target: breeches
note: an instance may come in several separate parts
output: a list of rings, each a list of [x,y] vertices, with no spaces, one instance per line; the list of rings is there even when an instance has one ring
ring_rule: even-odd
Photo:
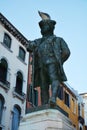
[[[40,76],[41,79],[42,84],[43,83],[47,82],[45,83],[51,84],[53,81],[58,80],[58,65],[53,63],[45,65],[44,64],[41,68],[40,75],[41,77]]]

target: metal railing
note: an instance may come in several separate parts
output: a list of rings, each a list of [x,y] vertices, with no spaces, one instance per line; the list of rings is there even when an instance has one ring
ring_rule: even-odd
[[[0,84],[3,88],[8,89],[10,88],[10,82],[8,82],[8,81],[1,78],[0,79]]]
[[[13,95],[20,99],[24,101],[26,98],[26,94],[23,92],[16,89],[16,87],[14,87]]]

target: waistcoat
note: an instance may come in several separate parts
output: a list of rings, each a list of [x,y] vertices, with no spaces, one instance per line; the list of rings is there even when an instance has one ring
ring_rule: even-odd
[[[48,37],[50,38],[42,38],[41,43],[38,47],[38,55],[40,64],[44,63],[42,64],[48,64],[56,62],[55,54],[54,53],[52,43],[53,45],[53,37]]]

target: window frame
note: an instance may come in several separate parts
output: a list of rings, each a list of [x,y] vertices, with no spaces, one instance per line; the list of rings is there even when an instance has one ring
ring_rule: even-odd
[[[64,102],[69,108],[70,106],[70,97],[69,92],[68,94],[65,90],[64,95],[65,95],[64,98]]]
[[[26,52],[24,48],[20,46],[19,47],[19,52],[18,56],[21,61],[24,62],[25,62]]]
[[[12,49],[11,48],[12,39],[9,34],[5,32],[4,35],[3,39],[3,43],[8,49]],[[8,40],[9,40],[9,41],[8,42]]]
[[[2,79],[0,79],[1,82],[6,83],[7,79],[7,75],[8,65],[7,61],[3,58],[1,59],[0,68],[0,73],[3,68],[3,78],[1,75],[0,77],[2,77]]]
[[[30,83],[29,88],[29,96],[28,101],[32,103],[34,106],[38,106],[38,90],[32,88],[32,85]]]
[[[63,86],[59,86],[58,93],[57,95],[60,100],[63,100],[64,96],[64,93]]]
[[[16,77],[16,81],[15,92],[16,92],[20,95],[22,95],[23,83],[23,74],[19,71],[18,70]]]
[[[3,111],[5,100],[4,102],[4,98],[0,93],[0,99],[2,104],[1,105],[3,106],[1,106],[0,119],[0,125],[2,121]]]

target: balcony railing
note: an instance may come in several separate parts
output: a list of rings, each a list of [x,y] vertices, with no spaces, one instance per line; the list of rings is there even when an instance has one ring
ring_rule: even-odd
[[[14,87],[13,96],[18,98],[23,101],[26,99],[26,94],[24,92],[20,92],[16,90],[16,87]]]
[[[0,78],[0,86],[4,88],[5,90],[9,90],[10,88],[10,82],[9,82],[6,80]]]

